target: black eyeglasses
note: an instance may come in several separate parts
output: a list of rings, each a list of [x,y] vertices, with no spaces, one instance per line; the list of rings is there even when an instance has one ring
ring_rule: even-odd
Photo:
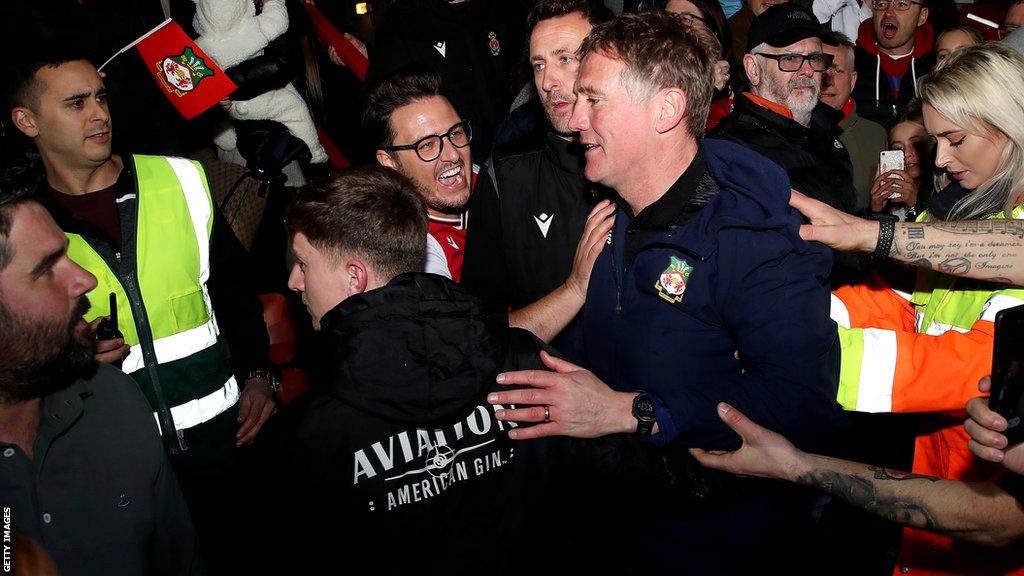
[[[834,59],[834,55],[823,53],[814,53],[805,55],[788,53],[781,54],[754,53],[757,55],[777,61],[778,66],[781,71],[788,72],[795,72],[801,69],[805,61],[809,63],[812,69],[816,72],[824,72],[830,68]]]
[[[456,148],[464,148],[472,141],[472,131],[469,121],[463,121],[453,125],[444,135],[430,135],[422,138],[412,144],[391,146],[382,148],[387,151],[415,150],[418,157],[425,162],[430,162],[435,160],[442,154],[445,138]]]
[[[923,3],[910,0],[895,0],[895,2],[891,2],[890,0],[875,0],[871,5],[874,10],[881,12],[885,12],[892,5],[896,11],[904,12],[909,10],[912,5],[924,6]]]

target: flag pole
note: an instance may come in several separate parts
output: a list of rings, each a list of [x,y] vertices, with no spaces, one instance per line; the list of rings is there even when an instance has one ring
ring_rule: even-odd
[[[107,65],[118,56],[129,50],[159,30],[173,20],[169,18],[158,25],[138,38],[134,41],[121,49],[104,62],[98,69],[98,71],[102,71],[105,66]]]

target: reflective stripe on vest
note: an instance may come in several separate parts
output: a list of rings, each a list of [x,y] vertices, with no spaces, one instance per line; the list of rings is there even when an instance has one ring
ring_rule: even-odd
[[[164,365],[179,361],[187,363],[190,358],[218,344],[219,331],[206,286],[209,275],[209,248],[213,222],[213,201],[200,164],[187,159],[153,156],[133,156],[138,185],[136,240],[135,246],[136,272],[135,284],[145,306],[158,363]],[[87,295],[91,305],[87,320],[109,314],[108,293],[117,292],[119,325],[130,352],[123,362],[122,369],[140,381],[148,380],[135,320],[122,281],[84,239],[75,234],[67,234],[69,241],[69,257],[98,277],[98,287]],[[184,429],[197,424],[191,416],[179,423],[177,414],[188,412],[180,408],[216,394],[221,398],[216,413],[208,416],[207,420],[229,408],[237,401],[237,384],[232,395],[228,390],[233,380],[229,369],[222,370],[217,366],[210,370],[208,365],[200,373],[210,375],[194,390],[164,392],[167,403],[185,402],[171,408],[177,428]],[[161,388],[168,388],[161,376]],[[204,407],[202,415],[211,413]]]
[[[844,409],[865,412],[891,412],[893,408],[893,393],[900,351],[898,347],[896,331],[875,327],[850,330],[850,312],[842,301],[833,294],[831,316],[839,326],[842,361],[840,369],[840,383],[837,399]],[[1007,287],[993,291],[994,283],[968,280],[927,270],[918,272],[917,287],[913,295],[897,292],[902,297],[908,297],[916,309],[915,332],[932,336],[940,336],[950,331],[969,333],[977,321],[992,321],[998,311],[1024,303],[1024,290]],[[1024,209],[1017,207],[1012,214],[1015,219],[1024,218]],[[994,219],[1003,217],[1000,212]]]
[[[219,415],[239,401],[240,393],[235,377],[231,376],[223,387],[205,396],[171,408],[172,417],[177,429],[181,430],[191,428],[210,420]],[[162,432],[158,413],[154,412],[154,417],[161,434]]]
[[[977,320],[993,321],[997,311],[1024,303],[1024,290],[1009,287],[993,292],[991,283],[980,283],[934,272],[925,272],[918,275],[917,287],[910,301],[918,308],[917,321],[917,332],[932,335],[940,335],[950,330],[965,332],[970,331]],[[1018,206],[1011,212],[1013,219],[1024,219],[1024,208]],[[989,219],[1004,219],[1005,215],[1001,212]],[[919,222],[927,218],[927,211],[919,217]]]
[[[191,225],[192,241],[181,241],[191,251],[194,247],[198,260],[197,280],[182,295],[172,298],[171,313],[174,320],[206,317],[201,325],[187,328],[183,331],[159,330],[154,326],[146,286],[142,289],[151,320],[158,363],[165,363],[184,358],[214,344],[219,333],[206,285],[209,277],[209,246],[212,227],[212,201],[202,173],[197,164],[189,160],[178,158],[161,158],[167,161],[175,176],[185,202],[184,206],[176,206],[178,213],[183,207],[188,212],[175,217],[187,218]],[[140,346],[133,344],[121,367],[125,372],[130,373],[144,368],[142,351]],[[140,245],[144,235],[154,234],[162,238],[166,229],[162,227],[151,230],[140,228]],[[143,207],[148,204],[140,195],[139,202],[139,222],[148,222],[143,217]],[[143,177],[142,170],[136,160],[140,183]],[[177,232],[184,232],[180,226],[170,226]],[[182,324],[193,323],[185,320]]]
[[[897,356],[897,344],[895,331],[877,328],[869,328],[852,331],[840,328],[839,333],[842,356],[840,368],[840,383],[837,400],[843,409],[877,413],[892,412],[892,398]]]

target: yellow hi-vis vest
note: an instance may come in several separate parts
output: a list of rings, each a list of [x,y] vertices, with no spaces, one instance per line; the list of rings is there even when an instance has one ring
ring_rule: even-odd
[[[161,402],[169,408],[177,430],[188,429],[209,420],[231,408],[239,399],[238,385],[232,373],[226,345],[220,334],[206,286],[210,270],[209,248],[213,222],[213,201],[201,164],[182,158],[133,155],[137,191],[134,241],[125,237],[122,250],[134,249],[135,266],[125,273],[118,262],[109,263],[83,236],[67,232],[69,257],[97,277],[97,287],[86,295],[91,305],[86,321],[109,315],[109,292],[117,293],[118,325],[130,350],[121,368],[138,382],[154,410],[159,410]],[[148,362],[146,350],[151,341],[155,362]]]
[[[1024,290],[1007,285],[961,278],[928,270],[919,270],[913,295],[864,285],[837,290],[832,297],[832,318],[837,322],[842,350],[842,360],[838,400],[844,409],[866,412],[937,412],[949,410],[962,410],[968,399],[978,395],[976,386],[979,378],[990,372],[994,317],[1000,310],[1024,304]],[[901,299],[913,309],[913,317],[905,320],[905,325],[866,326],[857,319],[877,315],[885,299]],[[1024,219],[1024,208],[1018,206],[1011,213],[1012,219]],[[991,219],[1006,218],[1001,211]],[[928,215],[924,212],[917,221],[923,221]],[[893,322],[897,317],[890,312],[888,318]]]

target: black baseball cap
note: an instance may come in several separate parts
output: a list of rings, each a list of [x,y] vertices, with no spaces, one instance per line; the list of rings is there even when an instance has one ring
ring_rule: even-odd
[[[810,10],[792,2],[787,2],[772,6],[755,18],[750,26],[746,50],[750,52],[753,48],[763,43],[776,48],[781,48],[811,37],[820,38],[824,43],[835,46],[837,43],[833,36],[821,25]]]

